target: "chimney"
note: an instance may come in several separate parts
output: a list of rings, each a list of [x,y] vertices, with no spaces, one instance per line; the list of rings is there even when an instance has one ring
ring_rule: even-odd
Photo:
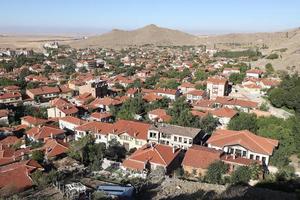
[[[174,154],[176,150],[175,146],[173,146],[172,149],[172,153]]]

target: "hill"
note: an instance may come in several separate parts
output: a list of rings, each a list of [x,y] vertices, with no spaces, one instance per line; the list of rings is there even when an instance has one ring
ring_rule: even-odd
[[[216,47],[220,49],[246,49],[254,46],[259,47],[261,52],[266,55],[273,53],[279,54],[279,58],[274,60],[266,59],[261,59],[256,62],[253,62],[253,65],[259,67],[263,66],[268,63],[272,63],[276,69],[281,69],[292,68],[293,65],[298,70],[300,70],[300,28],[279,32],[257,33],[240,33],[221,35],[203,36],[199,36],[199,43],[207,45],[208,48]]]
[[[152,24],[142,28],[130,31],[127,31],[115,29],[108,33],[99,36],[89,37],[88,39],[82,40],[77,41],[70,43],[71,46],[76,48],[97,47],[109,47],[114,48],[132,46],[139,46],[149,44],[157,46],[166,46],[189,45],[193,45],[197,44],[198,37],[176,30],[158,27],[158,26]]]

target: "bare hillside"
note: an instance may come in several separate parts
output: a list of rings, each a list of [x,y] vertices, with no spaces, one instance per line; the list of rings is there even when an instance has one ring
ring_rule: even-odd
[[[131,31],[118,30],[114,30],[108,33],[98,36],[91,37],[87,39],[74,42],[70,45],[76,48],[95,47],[110,47],[114,48],[130,46],[138,46],[147,44],[167,46],[165,45],[192,45],[197,44],[198,37],[180,31],[169,29],[159,27],[155,25],[149,25],[142,28]]]
[[[206,36],[199,36],[199,42],[206,45],[210,48],[215,47],[223,49],[243,49],[256,46],[259,47],[265,46],[265,49],[260,49],[264,55],[268,55],[272,53],[277,53],[281,58],[272,60],[268,59],[261,59],[253,63],[254,65],[259,67],[263,66],[268,63],[272,63],[276,69],[284,69],[295,66],[298,71],[300,70],[300,28],[296,29],[290,30],[289,31],[264,33],[253,33],[245,34],[247,33],[233,34],[222,35]]]

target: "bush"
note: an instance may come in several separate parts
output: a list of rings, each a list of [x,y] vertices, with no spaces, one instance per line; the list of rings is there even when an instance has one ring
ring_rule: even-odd
[[[209,165],[207,172],[205,176],[205,180],[210,183],[217,184],[223,183],[222,182],[222,175],[226,173],[228,168],[226,164],[221,161],[216,161]]]
[[[274,53],[272,54],[271,54],[265,58],[269,59],[277,59],[279,57],[278,54]]]
[[[231,178],[231,183],[235,184],[248,183],[251,178],[252,174],[251,169],[249,167],[245,166],[241,166],[239,167],[232,173]]]

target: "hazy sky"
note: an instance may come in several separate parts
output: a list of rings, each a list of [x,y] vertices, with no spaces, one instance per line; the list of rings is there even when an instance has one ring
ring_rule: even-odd
[[[272,31],[283,30],[300,26],[300,0],[144,0],[146,1],[138,0],[0,0],[0,32],[4,33],[21,32],[50,33],[61,33],[65,32],[80,33],[99,33],[110,30],[114,28],[125,29],[135,29],[150,24],[155,24],[159,26],[177,29],[194,33],[217,33],[240,32]]]

